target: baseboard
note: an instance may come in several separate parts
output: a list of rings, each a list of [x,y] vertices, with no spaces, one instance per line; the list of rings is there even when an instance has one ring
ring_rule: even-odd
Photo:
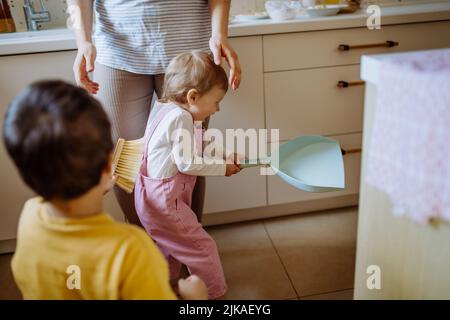
[[[0,240],[0,254],[14,253],[16,246],[16,239],[9,239],[5,240]]]
[[[238,222],[270,218],[308,212],[338,208],[358,205],[359,195],[357,194],[329,198],[309,200],[300,202],[254,208],[232,211],[215,213],[203,214],[202,223],[205,226],[209,226],[233,223]]]

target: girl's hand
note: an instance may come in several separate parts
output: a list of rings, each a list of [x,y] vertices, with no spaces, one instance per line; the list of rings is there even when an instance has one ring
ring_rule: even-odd
[[[227,161],[228,160],[236,165],[240,165],[243,161],[247,159],[244,155],[237,153],[233,153],[228,157]]]
[[[90,80],[88,73],[93,71],[96,57],[96,49],[94,45],[90,42],[84,42],[79,45],[77,55],[73,67],[73,71],[75,76],[75,80],[78,86],[82,87],[92,94],[96,94],[99,89],[99,84]]]
[[[226,164],[226,171],[225,176],[227,176],[228,177],[241,171],[240,165],[232,164]]]
[[[184,300],[207,300],[208,298],[207,288],[205,284],[197,275],[192,275],[185,279],[180,279],[178,282],[179,296]]]
[[[213,53],[215,64],[220,65],[222,61],[222,57],[224,57],[228,64],[230,68],[229,83],[231,87],[235,90],[239,87],[241,80],[241,69],[237,54],[232,47],[227,38],[217,37],[211,37],[209,41],[210,50]]]

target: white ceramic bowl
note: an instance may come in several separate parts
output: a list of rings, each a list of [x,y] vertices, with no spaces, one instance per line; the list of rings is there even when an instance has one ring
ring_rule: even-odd
[[[271,18],[272,19],[277,21],[290,20],[296,18],[298,10],[293,6],[292,5],[292,1],[266,1],[265,6],[267,12]]]
[[[309,16],[313,17],[332,16],[337,14],[342,8],[346,8],[348,6],[344,4],[341,5],[322,5],[324,6],[319,5],[306,8],[306,11]]]

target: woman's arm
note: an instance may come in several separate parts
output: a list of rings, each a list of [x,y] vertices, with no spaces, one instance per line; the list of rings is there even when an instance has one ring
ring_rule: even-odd
[[[74,63],[73,68],[75,79],[78,85],[84,87],[89,92],[95,94],[99,90],[99,85],[89,79],[88,73],[93,71],[96,57],[96,49],[92,42],[93,10],[93,0],[68,0],[68,4],[72,27],[75,33],[78,50],[78,53]]]
[[[239,87],[241,79],[241,69],[237,55],[228,40],[228,25],[230,5],[231,1],[229,0],[209,0],[209,8],[211,16],[212,34],[209,44],[216,64],[220,64],[222,56],[225,58],[230,68],[230,72],[229,81],[232,88],[236,89]]]

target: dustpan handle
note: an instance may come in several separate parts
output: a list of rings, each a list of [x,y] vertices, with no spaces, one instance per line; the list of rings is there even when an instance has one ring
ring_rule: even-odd
[[[240,167],[243,168],[247,168],[260,166],[265,165],[270,165],[270,159],[268,158],[259,158],[257,159],[247,159],[240,163]]]

